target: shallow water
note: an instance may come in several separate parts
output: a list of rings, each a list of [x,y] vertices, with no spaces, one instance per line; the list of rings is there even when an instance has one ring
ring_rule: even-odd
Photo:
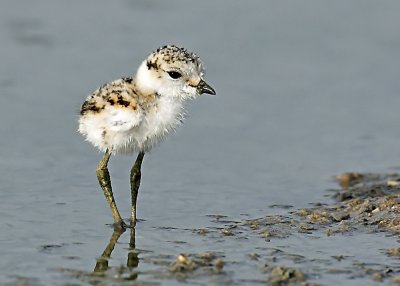
[[[139,253],[138,281],[174,285],[180,281],[173,278],[159,278],[146,272],[160,267],[154,262],[161,257],[174,261],[178,254],[215,251],[224,256],[226,276],[192,278],[192,283],[205,284],[256,284],[266,279],[258,262],[250,262],[246,256],[260,248],[263,256],[275,247],[300,255],[308,254],[306,260],[291,264],[313,273],[311,281],[328,285],[339,283],[348,285],[373,284],[369,278],[346,275],[319,275],[311,259],[326,259],[345,253],[364,263],[384,263],[381,250],[397,246],[395,239],[379,234],[356,233],[351,236],[315,239],[302,235],[268,242],[247,232],[239,237],[199,235],[194,230],[227,227],[210,215],[224,214],[231,222],[288,211],[270,205],[290,205],[298,209],[313,203],[331,201],[327,189],[336,188],[331,177],[344,171],[390,171],[400,165],[399,96],[400,39],[398,14],[400,3],[396,1],[310,1],[306,3],[274,1],[203,1],[189,5],[184,1],[84,1],[21,1],[0,2],[0,133],[0,172],[1,176],[0,197],[0,283],[15,283],[26,277],[31,285],[84,284],[85,280],[71,278],[70,273],[59,269],[90,272],[110,239],[112,217],[97,183],[94,170],[101,156],[76,133],[79,106],[87,94],[106,81],[131,74],[151,50],[165,43],[176,43],[196,51],[202,58],[207,68],[206,80],[218,91],[215,97],[201,97],[189,104],[187,122],[177,133],[145,157],[138,213],[143,220],[137,226],[136,243]],[[118,206],[125,217],[129,217],[129,169],[135,157],[112,157],[109,167]],[[127,231],[122,235],[108,264],[116,267],[126,264],[129,235]]]

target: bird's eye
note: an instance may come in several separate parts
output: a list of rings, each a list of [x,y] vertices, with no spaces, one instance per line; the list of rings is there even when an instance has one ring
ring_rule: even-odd
[[[177,79],[181,77],[182,76],[179,72],[173,71],[168,71],[169,76],[173,79]]]

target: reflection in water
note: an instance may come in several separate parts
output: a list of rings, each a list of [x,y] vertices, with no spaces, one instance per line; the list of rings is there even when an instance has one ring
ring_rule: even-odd
[[[125,231],[127,229],[121,228],[115,228],[113,233],[108,244],[102,254],[97,260],[95,267],[92,274],[99,275],[104,275],[109,268],[108,262],[114,249],[116,244],[121,236]],[[139,261],[138,254],[135,247],[135,228],[130,228],[130,236],[129,249],[127,263],[127,267],[131,270],[138,267]],[[130,276],[130,280],[137,280],[137,273],[132,273]]]

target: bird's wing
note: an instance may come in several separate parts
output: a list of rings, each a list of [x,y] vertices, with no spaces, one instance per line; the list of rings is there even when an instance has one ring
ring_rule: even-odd
[[[119,131],[127,131],[139,125],[143,119],[143,111],[138,102],[136,93],[134,87],[131,83],[131,79],[127,78],[123,78],[106,84],[99,88],[91,95],[87,99],[82,106],[81,111],[81,116],[90,115],[100,116],[104,125],[110,130],[118,132]]]

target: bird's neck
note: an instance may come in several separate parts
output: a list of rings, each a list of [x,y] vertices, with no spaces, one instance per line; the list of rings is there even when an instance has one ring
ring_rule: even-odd
[[[157,93],[157,92],[160,88],[160,87],[158,82],[154,80],[155,74],[154,76],[153,71],[148,69],[146,65],[146,61],[143,61],[141,65],[139,67],[134,77],[135,83],[141,93],[148,94],[153,93]]]

